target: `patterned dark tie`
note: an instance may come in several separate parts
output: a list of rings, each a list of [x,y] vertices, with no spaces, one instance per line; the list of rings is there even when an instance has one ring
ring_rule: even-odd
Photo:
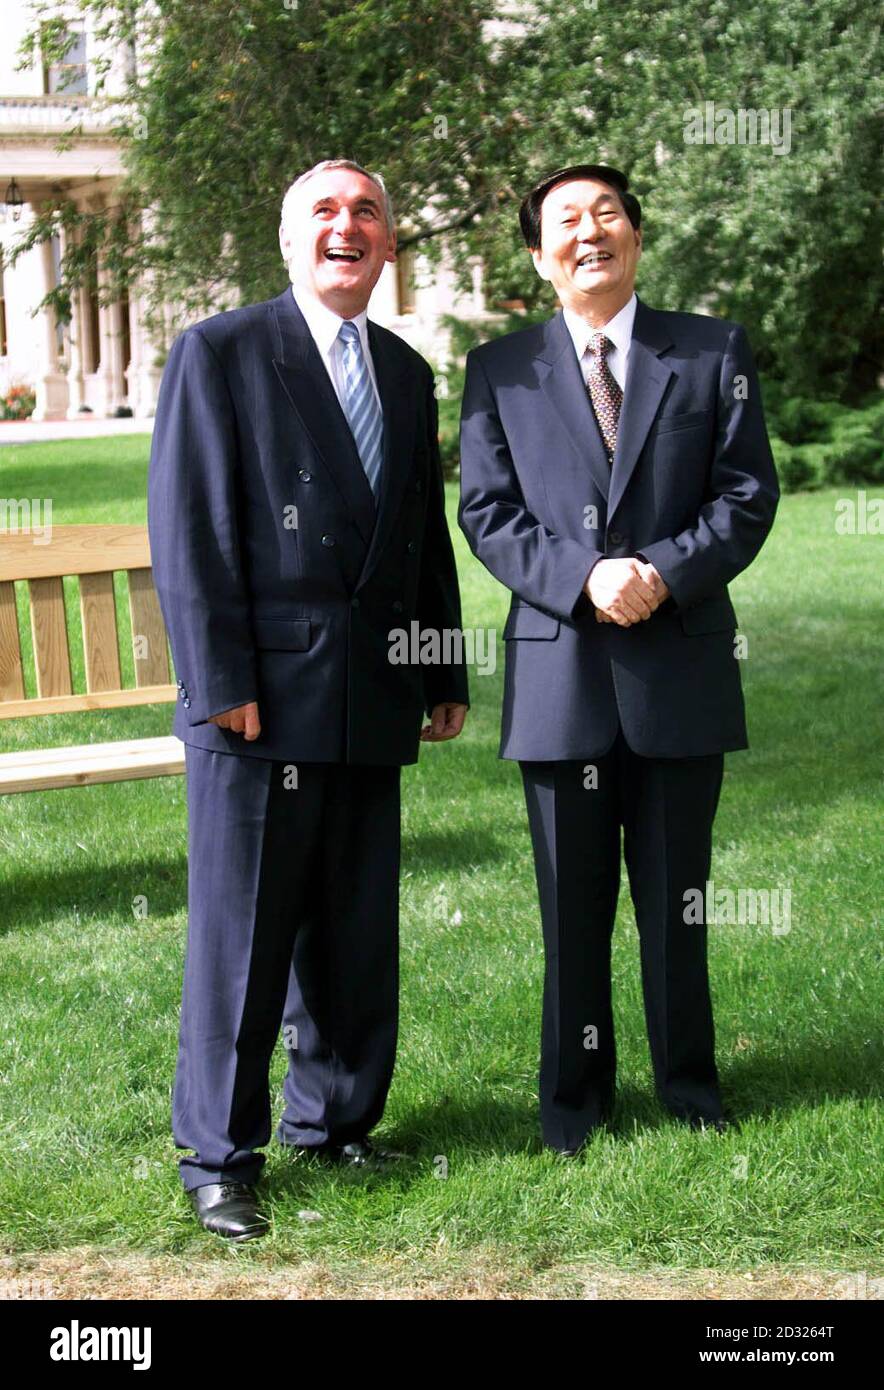
[[[587,348],[588,360],[587,383],[593,408],[607,452],[609,465],[613,462],[623,392],[614,377],[606,360],[615,345],[600,331],[592,332]]]

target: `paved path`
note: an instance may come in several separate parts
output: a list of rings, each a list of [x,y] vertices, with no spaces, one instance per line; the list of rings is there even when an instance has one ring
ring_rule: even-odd
[[[110,419],[86,416],[75,420],[48,421],[35,423],[28,421],[0,421],[0,446],[70,439],[152,433],[154,419]]]

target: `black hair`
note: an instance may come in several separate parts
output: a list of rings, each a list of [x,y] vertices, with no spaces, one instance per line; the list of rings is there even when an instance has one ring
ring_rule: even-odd
[[[544,199],[554,187],[564,182],[579,179],[594,179],[612,186],[617,192],[625,212],[634,229],[639,229],[641,224],[641,208],[638,199],[628,191],[629,183],[627,176],[613,167],[597,164],[583,164],[560,169],[547,176],[532,189],[522,201],[519,211],[519,220],[525,243],[530,250],[539,249],[541,244],[541,212]]]

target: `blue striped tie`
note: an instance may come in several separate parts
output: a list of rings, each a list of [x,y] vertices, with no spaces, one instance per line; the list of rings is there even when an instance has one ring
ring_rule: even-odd
[[[366,474],[374,495],[378,498],[383,452],[383,416],[377,401],[364,356],[358,330],[353,322],[344,320],[338,334],[341,341],[345,399],[345,412]]]

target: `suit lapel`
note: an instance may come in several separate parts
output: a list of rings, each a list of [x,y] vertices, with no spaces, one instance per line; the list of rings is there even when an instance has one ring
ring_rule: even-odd
[[[672,343],[672,337],[665,325],[665,316],[649,307],[638,297],[613,463],[610,467],[584,379],[563,314],[559,312],[546,325],[544,345],[537,357],[539,375],[546,394],[581,455],[588,458],[593,477],[607,503],[607,514],[609,523],[624,494],[673,371],[658,358]]]
[[[392,337],[369,320],[368,327],[369,342],[383,413],[383,461],[377,519],[370,547],[357,587],[365,584],[390,536],[402,499],[411,468],[417,403],[414,397],[414,380],[404,350],[395,353],[386,339]]]
[[[273,358],[273,364],[287,398],[348,505],[364,541],[369,544],[375,529],[375,502],[350,429],[317,347],[289,287],[271,304],[276,317],[278,356]]]
[[[650,308],[638,299],[629,354],[623,401],[621,407],[608,501],[609,523],[625,492],[652,423],[673,372],[659,357],[672,343],[671,333],[667,330],[665,315]]]
[[[537,358],[539,379],[551,404],[570,435],[580,458],[587,458],[595,482],[603,497],[608,498],[611,477],[604,446],[566,322],[561,311],[545,324],[545,342]]]

